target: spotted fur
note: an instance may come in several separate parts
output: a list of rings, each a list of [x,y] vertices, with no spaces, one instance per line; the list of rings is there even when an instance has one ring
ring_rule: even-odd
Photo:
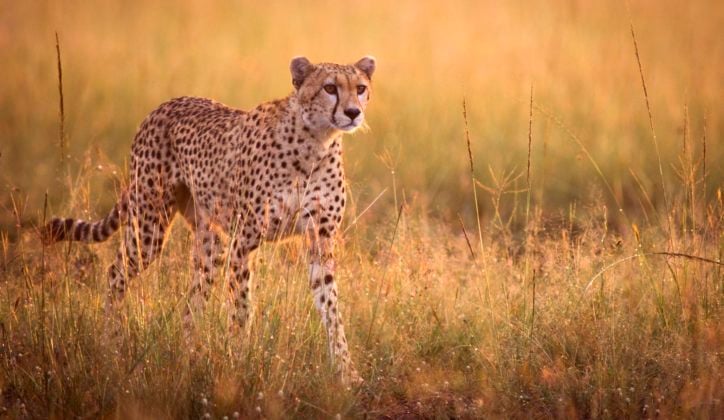
[[[308,239],[310,288],[328,335],[330,355],[345,381],[359,378],[351,362],[341,316],[338,309],[333,248],[345,205],[345,182],[342,158],[342,134],[353,130],[363,124],[375,62],[371,57],[365,57],[352,65],[312,64],[305,58],[295,58],[290,65],[294,90],[287,98],[262,104],[250,111],[237,110],[208,99],[184,97],[171,100],[161,105],[144,120],[135,137],[130,156],[129,186],[107,217],[94,223],[72,219],[54,219],[43,229],[43,240],[48,243],[64,240],[100,243],[122,226],[123,240],[114,262],[108,269],[108,307],[110,312],[124,295],[129,282],[158,257],[170,224],[176,213],[181,213],[195,233],[193,249],[193,277],[190,287],[190,303],[184,317],[186,325],[191,326],[193,313],[201,309],[208,298],[215,273],[226,258],[224,251],[229,250],[228,284],[233,308],[231,318],[241,326],[247,325],[251,313],[250,254],[265,240],[274,241],[299,233]]]

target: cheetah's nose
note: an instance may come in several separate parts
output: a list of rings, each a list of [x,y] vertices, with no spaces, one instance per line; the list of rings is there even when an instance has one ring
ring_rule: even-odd
[[[347,108],[349,109],[345,109],[344,114],[352,120],[353,120],[358,116],[359,116],[361,112],[359,109],[355,108]]]

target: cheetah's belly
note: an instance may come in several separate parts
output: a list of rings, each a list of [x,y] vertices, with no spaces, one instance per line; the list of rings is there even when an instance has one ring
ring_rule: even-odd
[[[301,188],[287,187],[273,193],[268,201],[261,215],[260,225],[264,238],[271,241],[283,239],[298,232],[296,228],[297,222],[304,214],[303,205],[304,190]]]

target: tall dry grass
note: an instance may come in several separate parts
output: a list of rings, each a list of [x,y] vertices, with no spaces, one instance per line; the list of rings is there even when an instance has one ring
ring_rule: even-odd
[[[190,274],[186,259],[190,247],[189,232],[177,224],[160,260],[135,282],[122,310],[120,347],[101,339],[103,328],[104,267],[113,257],[113,246],[40,249],[30,236],[17,246],[23,248],[4,264],[0,311],[1,410],[12,417],[81,416],[195,417],[204,415],[256,417],[401,416],[407,414],[426,417],[533,416],[595,417],[648,416],[715,417],[721,408],[722,282],[720,243],[710,234],[721,231],[721,196],[710,205],[708,237],[690,232],[676,239],[678,251],[707,256],[707,261],[655,254],[666,238],[659,229],[636,230],[636,236],[624,237],[608,230],[605,214],[598,209],[573,211],[560,227],[543,227],[538,213],[532,220],[526,243],[484,229],[484,251],[472,257],[464,237],[425,216],[426,208],[405,205],[399,217],[391,212],[386,223],[360,226],[346,237],[339,253],[341,299],[354,358],[366,382],[361,387],[341,391],[327,360],[325,337],[308,292],[302,243],[269,244],[261,248],[255,268],[256,316],[248,336],[228,333],[225,289],[216,285],[192,350],[184,344],[180,320]]]
[[[721,89],[722,45],[717,24],[724,8],[705,2],[641,2],[629,6],[583,2],[429,2],[303,3],[205,2],[184,0],[172,8],[162,2],[1,2],[0,7],[0,133],[0,183],[0,417],[268,417],[634,417],[717,417],[722,405],[722,206]],[[225,289],[217,285],[191,349],[183,343],[180,316],[188,285],[190,233],[177,223],[158,262],[133,282],[121,314],[119,342],[102,339],[105,274],[119,240],[92,247],[67,244],[43,248],[33,228],[54,213],[89,218],[107,211],[124,176],[126,155],[134,129],[148,111],[168,97],[190,94],[209,96],[243,108],[290,91],[287,61],[292,55],[346,62],[368,53],[376,54],[380,65],[368,119],[372,130],[346,140],[346,162],[352,193],[338,257],[341,299],[354,359],[366,383],[341,391],[327,362],[325,338],[307,289],[302,243],[264,244],[254,268],[256,317],[247,336],[227,331]],[[57,83],[62,69],[61,112]]]

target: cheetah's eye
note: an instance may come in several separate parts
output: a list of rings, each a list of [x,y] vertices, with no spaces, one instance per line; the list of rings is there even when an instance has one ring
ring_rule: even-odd
[[[357,88],[357,94],[359,95],[363,94],[366,90],[366,86],[364,85],[358,85]]]
[[[337,89],[336,85],[332,84],[327,84],[325,85],[324,86],[324,90],[329,94],[335,94],[337,93]]]

